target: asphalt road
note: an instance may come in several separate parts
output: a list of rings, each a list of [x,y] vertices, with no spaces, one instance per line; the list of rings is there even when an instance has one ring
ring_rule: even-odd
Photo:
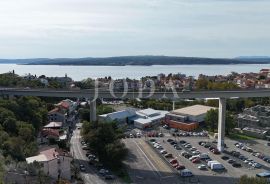
[[[71,144],[71,145],[70,149],[76,164],[79,167],[80,164],[84,165],[86,169],[86,171],[84,172],[80,172],[82,178],[85,184],[119,184],[123,183],[121,182],[117,179],[116,179],[112,181],[105,180],[102,176],[99,175],[97,169],[96,170],[93,166],[89,166],[88,163],[88,159],[85,154],[85,151],[83,150],[82,149],[80,141],[81,135],[80,136],[80,131],[79,129],[75,129],[73,132],[73,135],[70,142]]]
[[[186,180],[186,181],[180,177],[176,170],[175,170],[162,158],[163,156],[157,152],[148,144],[146,142],[145,138],[130,138],[123,140],[130,151],[128,159],[126,163],[129,167],[128,171],[132,179],[136,184],[169,183],[179,183],[214,184],[218,183],[221,184],[234,184],[239,177],[243,175],[254,176],[258,173],[264,171],[266,168],[256,169],[248,166],[241,162],[242,166],[241,168],[237,168],[233,167],[228,162],[221,159],[222,154],[220,155],[216,155],[209,151],[209,149],[203,147],[198,144],[199,141],[212,141],[211,139],[204,137],[179,137],[175,138],[166,133],[164,138],[155,138],[168,152],[173,154],[175,158],[187,168],[192,171],[194,175],[193,182]],[[179,140],[184,140],[190,143],[200,151],[203,153],[207,153],[213,160],[216,160],[223,164],[226,169],[226,172],[215,172],[209,169],[204,171],[197,169],[198,165],[207,163],[194,164],[190,161],[182,156],[181,155],[182,150],[176,150],[166,141],[169,137],[179,142]],[[226,138],[226,143],[229,148],[227,150],[235,150],[239,151],[244,155],[260,163],[268,169],[270,165],[257,158],[253,156],[249,153],[242,150],[238,150],[234,145],[235,141]],[[265,145],[258,142],[258,144],[251,145],[262,148],[268,148]],[[257,151],[263,151],[262,149]],[[230,158],[234,159],[233,157]]]
[[[135,184],[180,184],[184,183],[183,179],[181,179],[179,173],[172,169],[170,165],[161,158],[159,154],[154,151],[145,141],[144,138],[132,138],[130,139],[125,139],[124,141],[126,145],[129,150],[129,154],[128,158],[125,162],[126,165],[128,165],[128,171],[131,178]],[[189,182],[184,182],[187,184]]]

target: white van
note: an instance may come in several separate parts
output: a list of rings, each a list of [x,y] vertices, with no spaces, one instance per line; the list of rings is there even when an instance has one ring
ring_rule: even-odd
[[[217,161],[208,161],[207,164],[208,167],[211,168],[211,165],[214,163],[220,163]]]
[[[182,170],[180,173],[181,177],[189,177],[193,176],[192,172],[190,170],[186,169]]]
[[[211,170],[224,170],[225,169],[223,165],[220,163],[212,163],[211,166]]]

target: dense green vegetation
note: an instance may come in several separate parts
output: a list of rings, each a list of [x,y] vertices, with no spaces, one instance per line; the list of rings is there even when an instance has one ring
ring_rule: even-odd
[[[9,157],[16,161],[23,161],[26,157],[31,156],[37,153],[36,136],[41,127],[47,120],[47,111],[45,103],[38,98],[34,97],[22,97],[17,99],[11,100],[0,100],[0,149],[4,157]]]
[[[213,82],[209,80],[205,79],[198,79],[195,84],[196,89],[199,90],[226,90],[235,89],[239,89],[239,88],[236,83],[230,82]]]
[[[268,181],[264,178],[253,177],[249,177],[246,175],[242,176],[241,176],[239,181],[238,184],[268,184]]]
[[[13,87],[44,87],[44,85],[38,80],[28,80],[23,78],[18,75],[11,73],[6,73],[4,74],[0,74],[0,86]]]
[[[12,73],[3,73],[5,74],[0,74],[0,86],[9,87],[14,87],[19,88],[23,87],[36,88],[43,88],[46,86],[42,83],[41,83],[39,79],[31,79],[33,80],[26,79],[16,74]],[[48,89],[49,88],[62,88],[66,87],[65,85],[60,83],[53,78],[47,78],[49,83]],[[41,76],[44,77],[45,79],[45,76]]]
[[[0,184],[2,184],[4,173],[4,165],[3,161],[4,159],[2,155],[0,153]]]
[[[90,108],[88,104],[86,107],[83,107],[78,110],[79,114],[81,120],[90,121]],[[114,112],[114,109],[111,107],[107,105],[99,104],[101,105],[97,105],[97,115],[105,114]]]
[[[108,167],[115,170],[119,170],[120,167],[121,169],[123,159],[127,156],[128,151],[124,144],[121,142],[120,138],[123,137],[123,131],[119,128],[117,126],[115,122],[107,123],[93,123],[85,121],[83,123],[82,131],[82,135],[84,139],[88,144],[92,152],[96,154],[99,158],[101,162],[105,164]]]
[[[85,79],[84,80],[75,82],[75,85],[81,89],[90,89],[95,87],[95,81],[93,79],[89,78]]]
[[[208,111],[205,118],[205,122],[206,126],[210,132],[217,132],[218,126],[218,109],[212,109]],[[228,110],[226,113],[226,121],[225,119],[226,125],[225,134],[228,135],[232,130],[232,129],[236,127],[236,122],[234,117]]]
[[[235,140],[253,140],[257,138],[245,135],[239,133],[235,133],[233,132],[231,133],[230,133],[228,137]]]

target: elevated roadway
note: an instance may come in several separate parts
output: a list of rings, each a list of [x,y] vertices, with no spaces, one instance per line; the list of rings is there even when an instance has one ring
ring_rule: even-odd
[[[65,97],[69,98],[74,97],[83,97],[91,99],[96,98],[126,98],[130,99],[135,98],[148,98],[157,99],[166,98],[174,100],[180,99],[195,98],[229,98],[240,97],[244,98],[253,97],[270,97],[270,90],[244,90],[222,91],[201,91],[179,92],[153,92],[153,93],[145,91],[141,92],[114,92],[107,90],[102,89],[90,90],[64,90],[42,89],[31,89],[9,88],[0,88],[0,95],[30,96],[47,97]]]
[[[101,89],[85,90],[64,90],[42,89],[31,89],[9,88],[0,88],[0,95],[12,97],[13,96],[26,96],[49,97],[63,97],[70,98],[74,97],[79,98],[85,98],[92,99],[90,103],[90,121],[96,121],[96,103],[95,99],[100,98],[117,98],[128,99],[143,98],[160,99],[164,98],[169,99],[176,101],[180,99],[201,98],[215,98],[219,99],[219,107],[218,130],[218,149],[223,152],[224,146],[225,125],[226,103],[226,99],[238,97],[244,98],[253,97],[270,97],[270,90],[242,90],[220,91],[201,91],[179,92],[175,92],[169,91],[161,92],[157,91],[151,92],[146,91],[130,92],[115,92],[108,90]]]

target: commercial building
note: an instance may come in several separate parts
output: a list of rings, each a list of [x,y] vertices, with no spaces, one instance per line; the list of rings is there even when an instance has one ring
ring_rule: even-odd
[[[129,108],[127,109],[107,114],[99,115],[99,121],[106,122],[108,122],[117,121],[118,125],[130,123],[134,123],[134,126],[137,128],[142,129],[154,126],[160,124],[165,119],[165,115],[169,112],[168,111],[164,111],[156,110],[150,108],[142,110],[137,110],[133,108]]]
[[[147,109],[141,110],[136,112],[136,116],[130,119],[134,122],[134,125],[136,128],[143,129],[155,126],[161,124],[165,119],[165,115],[170,112],[166,111],[156,110],[149,108]]]
[[[123,123],[128,123],[129,119],[136,116],[136,109],[132,108],[127,108],[127,109],[120,111],[115,112],[101,115],[98,116],[99,121],[105,122],[109,122],[116,121],[120,124]]]
[[[205,116],[208,110],[215,109],[214,107],[213,107],[201,105],[195,105],[191,106],[175,110],[172,111],[166,115],[165,119],[166,125],[167,123],[170,127],[187,131],[192,131],[198,128],[200,123],[204,121]]]

